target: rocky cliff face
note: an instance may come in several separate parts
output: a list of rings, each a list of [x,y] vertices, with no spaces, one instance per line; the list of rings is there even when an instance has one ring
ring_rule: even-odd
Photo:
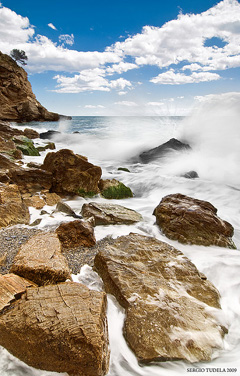
[[[0,52],[0,120],[7,120],[19,122],[38,121],[55,121],[59,120],[59,115],[48,111],[38,102],[34,94],[33,94],[31,85],[27,78],[27,74],[23,68],[19,66],[12,58],[7,55]]]

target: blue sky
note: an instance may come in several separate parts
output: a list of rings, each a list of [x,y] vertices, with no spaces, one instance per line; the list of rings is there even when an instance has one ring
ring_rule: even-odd
[[[25,50],[29,60],[26,69],[35,94],[40,102],[50,110],[69,115],[183,115],[188,113],[190,109],[213,95],[225,93],[239,92],[240,70],[240,3],[236,0],[210,1],[170,0],[166,2],[158,0],[140,1],[132,0],[117,2],[105,0],[99,1],[55,1],[2,0],[0,11],[0,50],[8,54],[14,47]]]

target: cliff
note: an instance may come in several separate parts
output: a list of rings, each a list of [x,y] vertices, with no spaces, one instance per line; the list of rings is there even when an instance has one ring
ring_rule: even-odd
[[[0,120],[6,120],[19,122],[40,121],[57,121],[60,117],[58,114],[50,112],[39,103],[32,91],[32,87],[28,79],[26,71],[21,67],[9,56],[0,52]]]

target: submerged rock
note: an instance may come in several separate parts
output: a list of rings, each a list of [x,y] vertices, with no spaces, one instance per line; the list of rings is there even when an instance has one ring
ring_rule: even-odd
[[[96,241],[94,234],[94,230],[92,226],[89,222],[85,222],[80,220],[76,220],[71,222],[63,223],[55,230],[61,243],[65,248],[71,248],[79,246],[91,247],[95,245]]]
[[[22,277],[29,279],[39,285],[53,284],[66,281],[66,279],[71,279],[70,271],[66,259],[61,253],[61,246],[56,234],[50,233],[42,233],[34,236],[27,241],[20,249],[14,260],[10,271]]]
[[[115,179],[107,179],[105,180],[101,179],[98,185],[102,196],[107,199],[120,199],[133,197],[133,194],[130,188],[126,186],[121,182]]]
[[[81,213],[84,218],[89,218],[93,217],[95,225],[100,225],[121,224],[132,224],[138,222],[142,220],[142,216],[135,211],[124,207],[120,205],[98,203],[94,202],[92,202],[83,205]]]
[[[236,248],[231,238],[233,237],[234,230],[231,224],[223,220],[217,216],[217,210],[213,205],[206,201],[196,199],[177,193],[179,194],[172,194],[164,197],[155,209],[153,214],[156,216],[156,221],[164,234],[170,239],[177,240],[182,243],[195,244],[207,246],[216,245],[221,247]]]
[[[180,176],[190,179],[194,179],[199,178],[199,176],[197,172],[192,170],[188,172]]]
[[[42,166],[43,170],[51,172],[53,177],[53,181],[51,190],[54,192],[59,193],[74,195],[81,195],[94,194],[99,192],[98,183],[101,177],[102,172],[101,168],[92,164],[87,161],[87,158],[77,154],[75,154],[70,150],[66,149],[62,149],[57,152],[52,152],[48,153],[46,157]]]
[[[81,375],[88,376],[104,376],[108,370],[109,359],[108,336],[106,313],[106,297],[104,293],[90,290],[85,286],[79,283],[68,282],[56,285],[46,286],[38,288],[28,288],[19,300],[12,304],[11,309],[0,314],[0,345],[4,347],[15,356],[29,365],[38,369],[56,372],[66,372],[71,376]]]
[[[222,347],[222,339],[224,332],[213,312],[217,312],[213,307],[220,308],[218,291],[180,251],[165,243],[153,238],[131,233],[127,236],[123,236],[113,240],[111,244],[103,246],[95,258],[94,265],[103,280],[106,291],[114,295],[118,301],[126,310],[126,317],[123,330],[124,335],[130,347],[140,362],[147,363],[153,361],[160,361],[184,359],[191,362],[211,360],[214,349]]]
[[[21,196],[20,192],[18,188],[15,184],[6,184],[0,183],[0,227],[4,227],[12,225],[21,224],[29,224],[30,214],[28,208],[24,202]]]
[[[141,153],[139,157],[141,162],[144,163],[148,163],[166,155],[168,153],[174,150],[188,150],[192,148],[187,144],[180,141],[174,138],[173,138],[161,145],[148,151]]]

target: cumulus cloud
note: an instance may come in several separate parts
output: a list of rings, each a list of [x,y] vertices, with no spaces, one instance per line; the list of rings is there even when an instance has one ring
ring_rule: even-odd
[[[51,23],[48,24],[48,25],[51,29],[56,30],[58,29]]]
[[[59,38],[59,42],[63,45],[67,44],[68,45],[73,45],[74,43],[74,36],[72,33],[71,35],[67,34],[62,34],[64,35],[60,35]]]
[[[186,75],[181,73],[175,73],[173,69],[170,70],[164,73],[160,74],[152,79],[150,81],[156,84],[162,84],[175,85],[192,83],[196,83],[210,81],[217,80],[221,78],[218,74],[209,72],[194,72],[190,75]]]

